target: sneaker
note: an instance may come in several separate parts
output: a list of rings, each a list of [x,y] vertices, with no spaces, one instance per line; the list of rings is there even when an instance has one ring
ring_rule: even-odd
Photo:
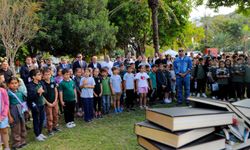
[[[41,142],[46,140],[43,139],[45,138],[40,137],[42,136],[40,135],[36,137],[36,140]]]
[[[68,122],[66,125],[67,128],[72,128],[72,126],[71,122]]]
[[[49,138],[51,136],[54,136],[54,132],[53,131],[49,131],[48,134]]]
[[[118,113],[118,109],[116,107],[114,111],[116,113]]]
[[[53,130],[52,128],[53,132],[58,132],[63,131],[61,129],[57,128],[53,128]]]
[[[167,104],[171,103],[171,101],[167,98],[165,98],[164,103]]]
[[[143,105],[144,109],[146,109],[147,111],[148,108],[149,107],[145,105],[144,107]]]
[[[143,106],[140,106],[140,109],[143,109]]]
[[[9,146],[8,148],[4,148],[3,150],[10,150]]]
[[[47,139],[47,137],[45,135],[41,134],[40,135],[43,139]]]
[[[199,92],[196,96],[198,99],[200,97],[200,93]]]
[[[71,126],[74,127],[76,127],[76,124],[73,122],[71,122]]]
[[[119,111],[120,113],[124,111],[123,110],[120,106]]]
[[[207,98],[206,94],[204,93],[202,93],[202,97]]]
[[[186,106],[191,108],[193,106],[189,103],[186,103]]]

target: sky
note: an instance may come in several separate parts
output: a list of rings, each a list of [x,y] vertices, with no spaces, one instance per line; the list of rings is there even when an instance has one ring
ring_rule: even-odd
[[[223,14],[223,15],[228,14],[234,12],[236,8],[235,6],[231,7],[220,7],[218,12],[214,12],[214,9],[206,8],[206,6],[205,5],[201,5],[201,6],[194,8],[193,9],[190,15],[190,20],[193,21],[200,19],[200,18],[205,16],[205,14],[208,16],[213,16]]]

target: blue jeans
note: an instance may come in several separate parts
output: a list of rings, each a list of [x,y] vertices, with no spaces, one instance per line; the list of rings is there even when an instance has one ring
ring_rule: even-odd
[[[110,105],[111,101],[110,103],[110,97],[111,99],[110,95],[103,95],[102,98],[103,111],[105,115],[106,114],[109,113],[110,107],[111,103]]]
[[[182,104],[183,100],[183,87],[184,85],[185,94],[184,96],[186,104],[189,104],[189,100],[187,99],[190,95],[190,76],[187,76],[183,78],[179,77],[178,76],[176,80],[178,95],[178,104]]]
[[[85,121],[89,121],[93,119],[93,115],[94,111],[93,106],[94,108],[93,103],[93,98],[81,98],[83,102],[84,110],[84,119]]]
[[[36,137],[40,135],[42,132],[43,125],[45,117],[45,114],[44,105],[40,106],[36,106],[31,108],[32,116],[33,120],[33,124],[34,132]]]

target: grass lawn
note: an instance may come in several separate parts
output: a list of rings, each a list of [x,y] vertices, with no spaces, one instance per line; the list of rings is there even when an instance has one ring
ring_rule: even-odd
[[[143,150],[137,143],[136,136],[134,133],[134,123],[139,122],[145,120],[145,111],[138,110],[131,112],[126,112],[116,115],[112,114],[108,115],[101,119],[95,120],[91,123],[86,123],[80,118],[76,118],[76,127],[72,129],[65,128],[65,125],[61,119],[60,127],[63,131],[54,135],[53,137],[49,137],[45,142],[39,142],[35,141],[35,138],[32,130],[29,130],[27,142],[28,140],[29,145],[22,149],[27,150],[100,150],[98,149],[105,150]],[[168,107],[172,105],[157,105],[153,107]],[[46,133],[46,129],[44,129],[44,133]]]

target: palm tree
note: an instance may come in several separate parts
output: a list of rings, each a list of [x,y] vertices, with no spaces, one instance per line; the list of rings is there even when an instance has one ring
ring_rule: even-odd
[[[158,29],[159,31],[158,26],[158,12],[159,4],[159,0],[148,0],[148,4],[151,10],[152,14],[152,21],[153,25],[152,23],[153,35],[153,41],[155,52],[155,53],[159,53],[159,33]]]

